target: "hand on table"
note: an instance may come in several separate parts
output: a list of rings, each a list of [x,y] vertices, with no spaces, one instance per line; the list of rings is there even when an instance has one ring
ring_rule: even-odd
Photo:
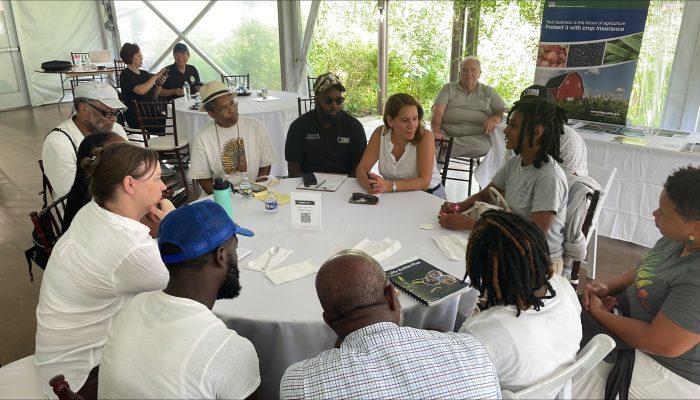
[[[438,216],[439,224],[444,228],[454,230],[468,230],[473,224],[473,220],[467,215],[458,213],[454,214],[449,214],[440,212]]]
[[[446,202],[444,202],[441,207],[440,212],[440,214],[455,214],[460,212],[460,203]]]
[[[386,190],[387,182],[380,176],[372,172],[368,172],[367,175],[369,187],[367,191],[370,194],[375,194],[382,193]]]

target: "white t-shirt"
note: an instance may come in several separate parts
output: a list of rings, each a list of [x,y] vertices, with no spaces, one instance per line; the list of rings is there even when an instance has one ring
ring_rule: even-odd
[[[37,320],[36,347],[34,361],[43,391],[53,397],[52,391],[47,382],[55,375],[62,374],[76,391],[82,387],[91,369],[100,364],[103,347],[114,317],[131,297],[138,293],[165,288],[169,279],[169,274],[161,259],[156,241],[149,236],[149,228],[137,221],[107,211],[91,201],[78,212],[69,229],[60,237],[53,250],[43,277],[36,314]]]
[[[588,176],[587,163],[587,148],[585,142],[575,129],[567,125],[564,125],[564,133],[560,138],[560,155],[563,161],[560,165],[566,174],[575,174],[579,176]]]
[[[544,305],[538,312],[531,308],[523,312],[516,318],[517,309],[513,306],[494,306],[465,321],[459,331],[473,335],[483,344],[495,366],[502,389],[515,391],[525,388],[543,379],[564,366],[574,362],[582,336],[580,317],[581,308],[571,284],[563,277],[555,274],[549,281],[557,295],[553,299],[543,299]]]
[[[549,162],[542,163],[540,168],[535,168],[534,163],[526,166],[521,166],[522,156],[518,155],[507,160],[503,167],[493,176],[493,183],[499,188],[505,190],[505,199],[512,212],[524,218],[528,218],[530,213],[542,211],[552,211],[556,214],[546,236],[551,257],[555,257],[563,255],[563,234],[566,216],[566,211],[568,195],[568,185],[566,176],[560,165],[549,156]]]
[[[237,124],[229,128],[224,128],[215,125],[213,120],[200,129],[195,138],[191,151],[191,161],[189,175],[191,179],[204,179],[220,177],[226,178],[235,185],[239,184],[246,175],[252,183],[257,177],[259,168],[269,166],[278,161],[272,147],[269,136],[264,126],[257,120],[244,116],[240,116]],[[230,153],[230,148],[238,137],[243,140],[247,165],[247,173],[235,172],[228,174],[224,171],[224,166],[222,162],[222,153],[225,159]]]
[[[418,176],[417,157],[418,159],[417,146],[409,142],[406,144],[404,152],[400,159],[397,161],[392,153],[394,146],[391,140],[391,128],[380,134],[380,144],[379,163],[378,167],[380,175],[386,179],[396,180],[397,179],[410,179]],[[441,177],[435,160],[433,160],[432,174],[429,186],[425,189],[430,189],[434,188],[441,183]]]
[[[42,149],[42,157],[45,174],[48,178],[53,188],[53,193],[56,198],[66,195],[70,190],[74,182],[77,165],[77,150],[85,137],[73,121],[72,116],[56,127],[66,132],[71,139],[75,147],[71,143],[67,137],[61,131],[53,131],[48,134],[44,141]],[[112,131],[127,140],[126,133],[121,125],[114,123]]]
[[[170,296],[161,291],[138,294],[124,308],[115,320],[106,343],[99,372],[98,398],[111,399],[231,399],[246,398],[260,385],[259,362],[255,349],[250,341],[231,330],[204,305],[191,299]]]

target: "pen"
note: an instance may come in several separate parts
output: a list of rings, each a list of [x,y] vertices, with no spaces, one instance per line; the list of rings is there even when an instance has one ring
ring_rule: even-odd
[[[321,187],[326,181],[327,180],[324,180],[322,181],[314,187],[317,189]]]

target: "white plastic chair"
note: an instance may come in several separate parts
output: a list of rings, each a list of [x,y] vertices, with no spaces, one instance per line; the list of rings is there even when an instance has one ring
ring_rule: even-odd
[[[512,392],[508,390],[502,390],[502,399],[535,399],[552,398],[558,389],[558,400],[568,399],[572,399],[572,391],[573,383],[577,381],[583,377],[597,365],[615,346],[615,342],[610,336],[603,334],[598,334],[577,354],[576,361],[572,364],[558,372],[548,377],[542,381],[529,387],[516,392]]]
[[[593,241],[592,252],[587,253],[590,255],[587,261],[582,261],[582,265],[590,265],[589,271],[590,273],[589,279],[595,279],[597,262],[598,221],[613,181],[617,173],[617,168],[614,168],[611,172],[603,188],[602,194],[599,200],[593,216],[591,226],[588,234],[586,237],[586,245],[588,246],[592,238]]]

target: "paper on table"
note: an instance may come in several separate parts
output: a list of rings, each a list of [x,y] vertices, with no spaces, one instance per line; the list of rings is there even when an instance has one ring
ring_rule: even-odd
[[[467,237],[456,233],[441,236],[435,235],[433,237],[437,245],[447,258],[454,260],[465,260],[466,256]]]
[[[400,242],[389,238],[385,238],[380,241],[372,241],[368,238],[365,238],[352,248],[364,252],[371,256],[379,262],[379,263],[397,253],[401,246]]]
[[[278,285],[310,275],[315,273],[320,269],[320,265],[311,259],[283,267],[277,268],[266,273],[266,275],[274,285]]]
[[[283,261],[290,255],[295,251],[288,249],[280,248],[277,254],[272,255],[269,249],[264,252],[260,255],[254,259],[248,262],[247,267],[249,269],[263,272],[272,270],[275,266],[279,264]]]

